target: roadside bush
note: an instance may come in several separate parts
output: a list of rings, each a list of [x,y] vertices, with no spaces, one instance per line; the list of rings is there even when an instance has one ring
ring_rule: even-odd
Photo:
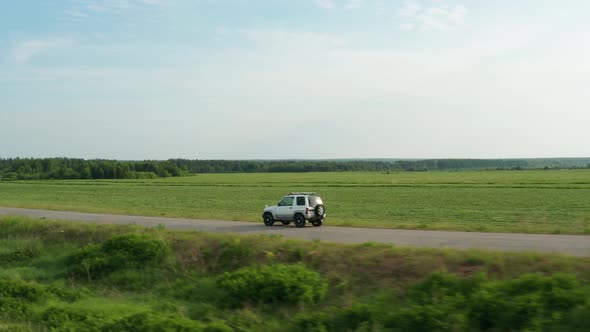
[[[211,277],[204,277],[194,276],[196,277],[178,280],[169,285],[160,289],[159,293],[165,296],[169,296],[174,298],[179,299],[193,303],[205,303],[216,304],[222,300],[220,298],[223,294],[215,278]]]
[[[460,301],[469,296],[475,291],[481,287],[487,280],[486,276],[481,274],[468,278],[460,278],[456,275],[447,273],[436,272],[429,275],[428,277],[412,286],[408,292],[408,297],[412,302],[423,305],[432,304],[437,304],[443,301],[448,301],[450,297]]]
[[[590,293],[587,289],[581,288],[577,279],[573,276],[558,274],[551,276],[545,276],[537,274],[525,275],[515,279],[504,282],[490,282],[472,296],[470,300],[471,304],[469,315],[471,326],[481,329],[516,330],[539,328],[546,325],[558,317],[569,314],[569,312],[584,304]]]
[[[224,323],[222,322],[212,322],[214,323],[210,323],[204,330],[204,332],[233,332],[233,329]]]
[[[525,275],[519,278],[508,281],[500,286],[501,290],[508,298],[512,297],[525,296],[528,294],[538,294],[540,307],[549,317],[554,312],[571,309],[584,303],[588,295],[588,290],[581,287],[577,279],[573,275],[557,274],[549,277],[537,274]]]
[[[295,330],[318,331],[400,331],[520,331],[524,330],[575,331],[588,330],[590,320],[590,290],[581,286],[574,276],[557,274],[552,276],[547,276],[536,274],[526,275],[507,281],[490,280],[484,275],[478,275],[468,278],[461,278],[455,275],[444,273],[434,273],[409,288],[405,299],[381,301],[377,296],[344,308],[332,307],[319,313],[315,312],[298,315],[294,323]]]
[[[257,251],[253,243],[247,241],[243,241],[239,238],[232,238],[232,239],[207,243],[199,249],[202,256],[204,267],[209,271],[215,273],[225,271],[231,271],[250,264],[255,261]]]
[[[559,318],[555,321],[550,324],[550,328],[546,329],[548,331],[586,331],[590,331],[590,300],[584,307],[577,308],[573,310]]]
[[[0,332],[31,332],[33,331],[31,327],[25,325],[21,325],[16,324],[12,325],[0,325]]]
[[[22,300],[14,298],[8,297],[0,297],[0,322],[5,321],[21,321],[27,319],[31,314],[31,309],[30,304]]]
[[[102,329],[113,320],[105,314],[97,311],[85,308],[61,307],[57,306],[53,306],[48,308],[40,314],[38,321],[45,327],[52,331],[78,331],[97,332],[102,331]]]
[[[93,278],[99,277],[114,271],[130,268],[136,268],[155,264],[163,261],[168,253],[168,248],[164,242],[159,240],[153,239],[146,235],[132,234],[124,234],[115,236],[107,240],[101,245],[90,245],[81,249],[72,256],[73,273],[78,274],[85,274],[89,281]]]
[[[475,293],[471,300],[468,315],[471,327],[481,330],[518,331],[532,328],[538,329],[539,317],[542,312],[539,300],[540,298],[534,294],[509,298],[492,287],[488,289],[483,289]]]
[[[0,321],[17,321],[27,319],[31,314],[31,303],[45,299],[47,295],[44,287],[35,283],[28,282],[20,280],[6,279],[0,279]]]
[[[334,318],[330,323],[325,325],[329,331],[343,331],[348,330],[355,331],[363,327],[371,327],[376,320],[375,317],[376,313],[372,310],[368,304],[356,304],[351,307],[340,309],[334,312]]]
[[[148,267],[150,268],[136,269],[128,268],[111,272],[108,276],[105,276],[103,280],[105,284],[111,285],[121,290],[134,291],[148,290],[152,288],[163,280],[162,274],[162,270],[154,267]]]
[[[20,280],[6,279],[0,279],[0,298],[13,298],[24,301],[29,302],[35,302],[46,298],[47,294],[44,287],[35,283]]]
[[[101,250],[104,254],[109,256],[110,263],[117,266],[128,267],[139,267],[150,264],[160,262],[165,258],[168,251],[166,244],[162,241],[151,238],[149,236],[136,234],[126,234],[112,237],[111,239],[105,241],[101,246]]]
[[[163,332],[167,331],[184,332],[195,332],[204,331],[203,324],[197,321],[192,320],[179,316],[167,316],[151,312],[144,312],[125,317],[105,327],[103,331],[108,331],[147,332]]]
[[[317,332],[326,332],[330,331],[327,327],[331,325],[330,322],[334,319],[328,313],[324,312],[314,312],[312,313],[303,313],[298,315],[295,320],[294,327],[292,330],[294,332],[298,331]],[[350,331],[355,331],[352,329],[347,329]]]
[[[324,298],[327,291],[327,285],[318,273],[308,269],[301,264],[291,265],[274,264],[261,267],[246,267],[233,272],[227,272],[218,280],[218,284],[227,294],[227,300],[230,305],[235,306],[246,303],[287,303],[292,304],[315,303]]]
[[[18,263],[22,263],[27,261],[40,255],[40,247],[30,247],[6,253],[0,253],[0,265],[5,265]]]
[[[408,305],[393,311],[391,315],[384,319],[383,325],[388,328],[397,331],[413,332],[428,331],[465,331],[465,319],[463,315],[450,305],[446,303],[442,303],[437,305]]]
[[[52,295],[61,301],[67,302],[69,303],[74,302],[92,295],[92,292],[86,288],[82,287],[78,288],[65,288],[67,287],[53,285],[46,288],[47,293]]]

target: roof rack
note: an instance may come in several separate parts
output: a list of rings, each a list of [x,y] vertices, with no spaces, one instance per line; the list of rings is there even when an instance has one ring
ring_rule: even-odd
[[[318,195],[314,192],[291,192],[287,195]]]

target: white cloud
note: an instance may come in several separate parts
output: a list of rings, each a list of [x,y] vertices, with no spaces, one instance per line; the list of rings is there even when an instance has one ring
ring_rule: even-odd
[[[71,0],[72,5],[64,11],[69,16],[76,19],[85,19],[92,15],[100,14],[105,15],[109,14],[120,15],[131,10],[150,7],[159,6],[164,4],[163,0],[87,0]]]
[[[326,9],[330,9],[334,8],[336,4],[335,3],[333,0],[314,0],[314,4],[322,8]]]
[[[80,19],[84,19],[88,17],[88,14],[78,9],[72,8],[73,9],[68,9],[64,12],[71,17]]]
[[[349,0],[344,4],[344,8],[347,9],[355,9],[359,8],[364,4],[364,0]]]
[[[9,53],[9,58],[15,63],[22,64],[27,62],[33,57],[51,50],[63,48],[71,46],[74,41],[70,38],[62,38],[39,39],[22,41],[15,45]]]
[[[448,5],[441,1],[434,2],[428,5],[424,5],[416,1],[408,0],[399,12],[399,16],[403,22],[399,24],[401,30],[442,30],[451,28],[463,24],[467,10],[465,6],[461,5]]]
[[[311,49],[321,47],[339,47],[347,44],[347,40],[339,36],[321,33],[289,32],[281,30],[268,30],[246,29],[242,29],[237,31],[248,40],[260,46],[276,49],[283,49],[298,50]]]
[[[314,0],[315,5],[324,9],[332,9],[340,7],[348,10],[353,9],[357,9],[361,7],[365,4],[365,0],[342,0],[338,1],[334,0]]]

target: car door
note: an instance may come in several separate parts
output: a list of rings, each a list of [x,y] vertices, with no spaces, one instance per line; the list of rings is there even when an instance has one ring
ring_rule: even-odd
[[[306,201],[306,197],[304,196],[297,196],[295,200],[294,208],[293,211],[293,215],[295,215],[297,213],[306,214],[306,208],[307,206]]]
[[[275,211],[276,219],[281,220],[292,220],[293,216],[293,207],[295,200],[296,199],[292,196],[286,196],[281,199],[277,205],[276,212]]]

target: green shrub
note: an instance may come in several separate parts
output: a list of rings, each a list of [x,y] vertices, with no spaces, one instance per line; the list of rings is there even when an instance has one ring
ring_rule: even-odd
[[[31,308],[30,304],[20,299],[13,298],[9,297],[0,297],[0,322],[5,321],[22,321],[28,318],[31,314]]]
[[[293,332],[297,331],[318,332],[326,332],[330,331],[327,327],[331,325],[330,322],[334,319],[328,313],[324,312],[315,312],[311,313],[301,313],[296,317]]]
[[[197,321],[192,320],[179,316],[168,316],[150,312],[144,312],[125,317],[105,327],[104,331],[148,332],[164,332],[168,331],[183,332],[196,332],[203,331],[203,324]]]
[[[29,302],[33,302],[38,301],[44,299],[47,295],[44,287],[35,283],[20,280],[6,279],[0,279],[0,298],[13,298],[24,301]]]
[[[31,303],[43,300],[47,297],[47,294],[44,287],[35,283],[28,282],[20,280],[6,279],[0,279],[0,321],[6,320],[9,321],[18,321],[27,319],[31,314]]]
[[[159,284],[161,280],[160,274],[158,269],[151,268],[138,270],[138,269],[130,269],[118,270],[113,272],[104,278],[105,282],[116,287],[121,290],[134,291],[147,290],[153,288],[153,285]]]
[[[436,304],[442,301],[449,300],[449,298],[454,298],[458,301],[469,296],[488,280],[482,273],[469,278],[460,278],[456,275],[447,273],[435,272],[430,275],[422,281],[411,287],[407,295],[411,301],[420,304]]]
[[[25,248],[6,253],[0,253],[0,265],[5,265],[19,263],[23,263],[40,255],[40,251],[39,247],[28,247],[30,248]]]
[[[465,318],[461,314],[456,312],[453,307],[443,304],[437,305],[409,305],[402,308],[398,308],[384,320],[383,325],[388,328],[398,331],[416,332],[423,331],[462,331],[466,330],[464,324]]]
[[[327,290],[327,285],[318,273],[310,270],[300,264],[291,265],[274,264],[262,267],[249,267],[243,268],[234,272],[227,272],[219,279],[218,284],[228,295],[227,299],[229,304],[235,306],[245,303],[288,303],[292,304],[309,303],[314,303],[324,298]]]
[[[52,331],[80,331],[97,332],[102,331],[105,326],[113,320],[110,317],[104,313],[86,308],[51,306],[41,313],[38,319],[39,323]]]
[[[89,281],[94,278],[101,276],[111,271],[114,268],[110,263],[109,259],[101,251],[100,246],[94,245],[89,245],[82,248],[72,255],[71,260],[72,272],[76,275],[85,275]]]
[[[92,292],[86,288],[82,287],[78,288],[72,288],[60,287],[53,285],[55,286],[48,286],[46,289],[47,293],[52,295],[61,301],[67,302],[71,303],[90,296],[92,295]]]
[[[215,322],[208,324],[208,325],[204,330],[204,332],[233,332],[233,329],[224,323],[222,322]]]
[[[541,313],[541,307],[539,301],[539,297],[534,295],[526,295],[508,298],[503,294],[492,288],[481,290],[475,293],[471,300],[471,304],[468,309],[468,316],[471,326],[479,330],[498,330],[502,331],[523,330],[533,327],[537,327],[536,321]]]
[[[328,326],[330,331],[343,331],[348,330],[355,331],[362,326],[370,327],[375,320],[375,313],[368,304],[356,304],[351,307],[340,309],[336,312],[332,321]]]
[[[556,274],[549,277],[538,274],[525,275],[507,282],[501,286],[502,292],[508,297],[515,297],[530,294],[538,294],[540,303],[544,311],[550,316],[551,312],[567,310],[571,309],[585,302],[586,298],[585,290],[581,287],[575,276],[562,274]]]
[[[477,275],[467,278],[445,273],[433,273],[408,289],[406,299],[401,298],[397,301],[391,298],[373,297],[349,307],[331,308],[319,313],[315,312],[298,315],[294,325],[296,331],[376,331],[384,329],[388,331],[510,331],[535,330],[562,331],[581,331],[590,326],[590,290],[581,286],[575,277],[567,275],[546,276],[537,274],[523,276],[505,281],[490,280],[484,275]]]
[[[556,317],[555,321],[550,323],[550,328],[547,329],[547,331],[569,331],[573,332],[580,331],[578,332],[586,331],[590,331],[590,302],[583,307],[577,308],[572,310],[566,314],[561,317]]]
[[[115,236],[107,240],[101,245],[90,245],[81,249],[71,257],[71,261],[74,273],[84,275],[90,280],[94,278],[103,276],[114,271],[132,268],[137,268],[156,264],[164,260],[168,251],[166,244],[162,241],[150,238],[149,236],[136,234],[124,234]]]
[[[178,280],[173,283],[169,286],[159,289],[160,294],[187,301],[193,303],[216,303],[221,301],[222,290],[220,288],[214,277],[200,277],[196,276],[196,277]]]
[[[139,267],[160,262],[165,258],[168,251],[166,244],[162,241],[151,238],[149,236],[136,234],[126,234],[113,237],[102,244],[101,251],[109,257],[109,261],[113,266],[130,267]]]
[[[243,241],[239,238],[232,238],[232,239],[211,243],[200,248],[200,252],[202,256],[205,267],[210,271],[215,273],[217,272],[230,271],[250,264],[255,261],[257,250],[253,244],[247,241]]]
[[[8,325],[1,325],[1,322],[0,325],[0,332],[31,332],[33,331],[32,328],[26,325],[18,325],[14,324]]]
[[[479,329],[515,330],[530,329],[538,329],[550,323],[556,318],[562,317],[584,304],[589,295],[588,290],[581,287],[574,276],[558,274],[551,276],[545,276],[537,274],[519,276],[515,279],[504,282],[489,282],[471,296],[469,310],[469,318],[472,326]]]

